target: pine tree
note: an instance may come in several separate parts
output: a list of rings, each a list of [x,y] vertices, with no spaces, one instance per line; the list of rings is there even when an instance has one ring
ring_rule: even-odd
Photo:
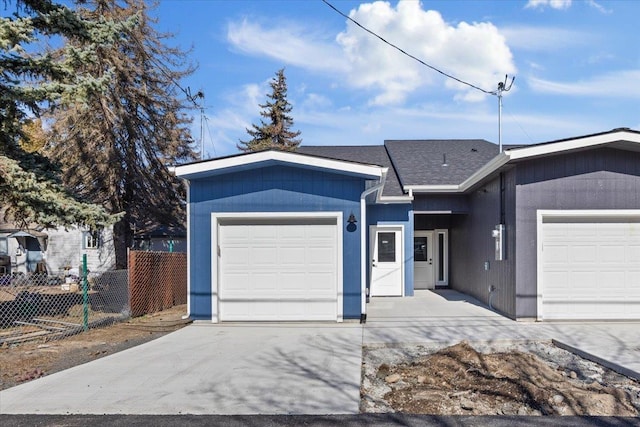
[[[240,142],[237,146],[238,149],[244,152],[250,152],[268,149],[275,149],[287,151],[295,151],[301,141],[298,137],[301,132],[289,130],[293,125],[293,120],[291,116],[292,107],[287,99],[287,87],[284,69],[280,69],[270,83],[270,86],[272,90],[271,94],[267,94],[268,100],[263,104],[258,105],[262,108],[260,115],[268,120],[268,122],[262,119],[260,125],[253,124],[251,129],[245,129],[252,139],[245,141],[240,140]]]
[[[63,182],[67,187],[87,200],[100,204],[113,213],[123,212],[123,216],[114,226],[114,238],[116,253],[116,268],[126,267],[127,249],[132,246],[135,229],[153,224],[172,226],[184,225],[184,187],[169,171],[167,166],[195,159],[189,127],[191,120],[184,114],[186,99],[179,100],[176,83],[194,70],[185,61],[185,55],[181,50],[168,46],[163,42],[169,35],[158,33],[153,27],[144,0],[94,0],[82,2],[79,13],[87,19],[107,18],[117,22],[136,17],[138,24],[124,33],[115,44],[101,47],[94,53],[99,60],[87,66],[87,71],[95,75],[111,74],[106,91],[92,94],[87,102],[54,109],[50,117],[54,123],[48,153],[63,166]],[[82,42],[72,44],[80,50],[84,47]]]
[[[15,0],[16,11],[13,15],[0,18],[0,109],[0,198],[5,219],[24,224],[33,223],[48,227],[60,225],[85,225],[96,227],[113,222],[114,218],[99,207],[78,201],[60,185],[58,168],[38,153],[26,152],[23,147],[29,140],[29,122],[38,117],[43,106],[82,102],[90,93],[102,90],[109,77],[108,73],[98,78],[82,70],[82,65],[96,60],[93,52],[100,46],[111,43],[118,38],[122,31],[132,25],[131,21],[114,22],[102,19],[96,20],[85,20],[66,6],[54,3],[50,0]],[[83,40],[83,49],[63,49],[60,55],[54,56],[47,51],[37,48],[51,40]],[[9,7],[11,1],[4,1],[5,9]]]

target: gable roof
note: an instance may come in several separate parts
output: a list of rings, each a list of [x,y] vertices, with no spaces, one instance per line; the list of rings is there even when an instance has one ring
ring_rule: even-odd
[[[498,154],[498,146],[485,140],[472,139],[474,140],[388,140],[384,143],[392,163],[397,172],[402,186],[422,185],[427,183],[431,185],[457,185],[461,183]]]
[[[436,193],[440,192],[457,193],[465,192],[501,170],[508,165],[516,162],[539,157],[606,146],[636,151],[640,151],[640,132],[624,128],[619,128],[607,132],[531,145],[513,146],[498,154],[479,168],[475,169],[465,180],[457,184],[436,184],[432,183],[412,185],[403,185],[404,189],[412,192],[429,193]]]
[[[323,158],[294,152],[287,152],[275,150],[266,150],[212,159],[176,166],[171,169],[176,176],[191,180],[235,172],[276,165],[292,165],[315,170],[329,170],[347,175],[371,178],[381,178],[387,173],[387,168],[379,165]]]

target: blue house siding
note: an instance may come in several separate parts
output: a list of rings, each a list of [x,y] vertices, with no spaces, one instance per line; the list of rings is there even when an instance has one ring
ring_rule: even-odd
[[[211,257],[211,214],[229,212],[342,212],[345,223],[339,225],[343,232],[343,318],[359,318],[361,313],[360,248],[360,226],[352,231],[347,230],[346,220],[352,212],[357,215],[360,208],[359,202],[361,193],[365,188],[365,179],[339,174],[286,166],[272,166],[212,177],[192,180],[190,186],[191,267],[190,287],[191,317],[200,320],[211,319]]]
[[[405,296],[414,296],[414,273],[413,262],[414,250],[413,246],[414,224],[414,216],[411,204],[389,204],[385,205],[371,205],[367,206],[367,228],[372,225],[404,225],[404,280]],[[371,259],[369,243],[367,241],[367,259]],[[369,266],[367,269],[367,275],[369,275]],[[369,277],[367,277],[367,283],[369,283]]]

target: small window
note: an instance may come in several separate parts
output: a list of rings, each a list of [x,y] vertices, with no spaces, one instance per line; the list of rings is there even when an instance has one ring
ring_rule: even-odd
[[[396,260],[395,236],[395,232],[378,232],[378,262],[395,262]]]
[[[4,254],[4,255],[8,254],[8,239],[3,237],[4,238],[0,238],[0,254]]]
[[[95,249],[99,248],[99,232],[97,231],[85,231],[83,234],[83,249]]]

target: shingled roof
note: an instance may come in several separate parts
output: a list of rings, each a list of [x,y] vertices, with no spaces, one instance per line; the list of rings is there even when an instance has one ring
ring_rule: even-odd
[[[457,185],[461,183],[493,158],[500,152],[497,145],[487,141],[474,139],[475,140],[386,140],[385,145],[390,159],[398,175],[401,186],[412,185]]]
[[[296,149],[298,153],[337,160],[342,160],[381,166],[389,168],[382,196],[403,196],[404,194],[396,172],[387,154],[387,151],[384,146],[375,146],[300,146]]]

